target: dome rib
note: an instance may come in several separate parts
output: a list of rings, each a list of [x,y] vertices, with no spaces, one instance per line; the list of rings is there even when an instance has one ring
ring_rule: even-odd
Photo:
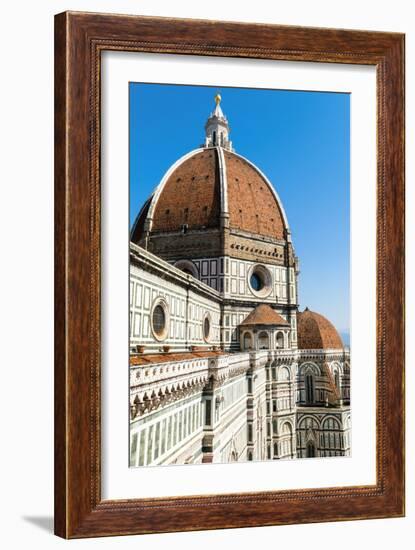
[[[227,170],[227,184],[230,228],[238,229],[259,235],[272,237],[283,240],[285,236],[285,232],[290,233],[289,227],[286,215],[279,197],[271,183],[257,166],[241,155],[226,150],[225,155]]]
[[[226,165],[224,153],[222,147],[216,147],[218,157],[219,169],[220,180],[221,198],[221,216],[229,216],[228,205],[228,197],[227,176]]]
[[[151,230],[155,232],[176,231],[185,225],[190,229],[197,229],[215,227],[219,227],[221,210],[220,199],[220,179],[217,152],[213,149],[206,149],[201,152],[197,153],[178,166],[171,174],[166,183],[155,204]]]
[[[197,149],[182,157],[166,172],[154,193],[150,206],[146,209],[142,209],[134,225],[133,240],[138,241],[142,235],[139,231],[144,229],[144,220],[148,222],[147,227],[150,232],[160,232],[179,231],[184,224],[190,229],[210,227],[218,227],[221,210],[220,200],[221,190],[219,169],[216,151],[212,149]]]
[[[133,226],[131,232],[131,240],[137,243],[144,231],[144,227],[145,223],[151,203],[153,199],[154,195],[152,194],[146,201],[143,205],[139,212],[136,218]]]

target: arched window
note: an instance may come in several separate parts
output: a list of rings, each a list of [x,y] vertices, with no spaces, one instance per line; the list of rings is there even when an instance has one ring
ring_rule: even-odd
[[[278,457],[278,444],[276,443],[274,443],[274,457]]]
[[[244,350],[248,350],[252,349],[252,337],[250,333],[248,332],[247,332],[244,334],[243,341]]]
[[[248,451],[247,457],[248,461],[252,461],[253,459],[253,455],[251,451]]]
[[[175,261],[174,267],[176,267],[188,275],[191,275],[196,278],[199,278],[199,275],[198,270],[195,264],[190,260],[183,259],[176,262]]]
[[[216,131],[213,131],[213,145],[216,146]]]
[[[325,430],[340,430],[341,426],[338,420],[332,417],[327,417],[322,424],[322,429]]]
[[[259,349],[269,349],[269,338],[267,333],[265,332],[261,332],[259,335],[258,339],[259,345]]]
[[[309,404],[313,404],[314,402],[314,378],[312,374],[306,374],[305,379],[306,399],[306,403]]]
[[[279,380],[284,381],[289,381],[290,379],[290,372],[288,368],[286,367],[281,367],[279,370],[279,374],[278,376]]]
[[[307,458],[311,458],[316,456],[316,450],[315,445],[313,442],[309,441],[307,444],[306,451],[306,456]]]
[[[277,335],[277,348],[284,348],[284,336],[283,332],[278,332]]]
[[[282,425],[281,432],[281,437],[283,438],[282,443],[282,454],[285,456],[292,456],[292,428],[290,424],[291,423],[286,422]]]

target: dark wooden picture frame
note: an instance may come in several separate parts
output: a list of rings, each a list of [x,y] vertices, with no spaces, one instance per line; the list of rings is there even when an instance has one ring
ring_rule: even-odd
[[[55,534],[70,538],[257,526],[404,516],[404,38],[402,34],[130,16],[65,12],[55,17]],[[372,486],[339,487],[238,494],[103,501],[101,495],[100,288],[100,184],[100,71],[101,51],[112,50],[368,65],[377,67],[377,352],[376,484]]]

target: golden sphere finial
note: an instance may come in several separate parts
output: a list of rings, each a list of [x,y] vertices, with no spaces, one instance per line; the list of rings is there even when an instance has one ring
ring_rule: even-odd
[[[220,94],[218,93],[217,93],[214,99],[215,99],[216,106],[217,105],[219,105],[221,101],[221,99],[222,99]]]

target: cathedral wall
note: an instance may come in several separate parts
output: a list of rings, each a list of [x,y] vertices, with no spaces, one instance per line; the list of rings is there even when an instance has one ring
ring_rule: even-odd
[[[208,285],[219,292],[223,292],[224,284],[225,270],[226,266],[223,257],[211,258],[205,258],[207,257],[198,259],[193,257],[193,262],[197,270],[199,280]]]
[[[253,372],[253,413],[254,439],[255,443],[254,445],[253,460],[265,460],[267,457],[267,414],[266,375],[265,365],[261,367]]]
[[[186,261],[200,281],[223,295],[227,302],[222,306],[223,324],[221,328],[220,308],[217,301],[210,300],[196,291],[190,291],[181,284],[177,284],[136,265],[132,265],[130,287],[131,317],[131,346],[145,345],[147,350],[159,350],[165,345],[177,350],[187,349],[191,346],[213,346],[223,344],[226,350],[240,350],[240,324],[258,303],[278,304],[277,310],[291,325],[289,333],[285,335],[285,346],[295,350],[297,345],[296,306],[296,280],[294,268],[267,264],[262,264],[225,257],[216,258],[194,258]],[[162,343],[153,336],[151,324],[151,312],[158,297],[164,297],[169,307],[169,335]],[[261,292],[255,292],[250,283],[250,278],[258,265],[268,274],[267,287]],[[202,329],[203,319],[206,314],[210,315],[212,322],[212,331],[208,342],[204,339]],[[270,347],[275,348],[277,344],[273,342]]]
[[[208,292],[199,292],[197,287],[187,281],[191,277],[182,275],[177,281],[172,277],[167,277],[165,272],[156,273],[132,262],[130,270],[130,344],[133,350],[137,345],[145,347],[145,351],[161,351],[164,345],[175,351],[185,350],[193,346],[209,348],[220,345],[220,307],[218,299],[210,299]],[[153,315],[154,309],[159,303],[165,309],[166,334],[159,339],[154,329]],[[207,338],[204,329],[204,319],[209,317],[209,331]]]
[[[278,304],[284,305],[297,303],[297,297],[295,271],[293,267],[278,266],[264,262],[255,262],[227,257],[192,259],[198,269],[200,280],[223,293],[225,298],[231,298],[245,301]],[[250,277],[257,265],[264,266],[269,273],[269,279],[266,291],[259,294],[254,291],[250,283]]]
[[[199,392],[186,399],[182,399],[166,407],[131,422],[130,427],[130,436],[131,440],[130,451],[130,466],[139,466],[193,462],[201,462],[201,441],[203,430],[203,417],[201,393]]]
[[[184,226],[182,231],[161,233],[152,233],[148,241],[148,250],[166,261],[173,262],[180,259],[200,258],[207,257],[213,258],[221,255],[222,245],[222,236],[219,229],[212,228],[208,228],[201,230],[186,230]],[[142,239],[139,244],[144,247],[145,239]]]
[[[130,425],[131,447],[130,464],[134,466],[181,463],[219,462],[246,459],[247,435],[247,404],[248,386],[246,373],[250,363],[249,353],[202,358],[194,357],[170,363],[145,364],[130,367],[130,399],[132,414]],[[139,403],[148,405],[144,409],[140,407]],[[258,390],[262,396],[261,385]]]
[[[279,356],[279,352],[273,352],[273,357],[268,362],[266,375],[267,383],[267,403],[266,407],[267,419],[267,457],[270,459],[277,459],[292,458],[296,456],[295,389],[296,383],[295,372],[296,368],[295,355],[289,355],[289,352],[285,352],[283,358]]]
[[[312,362],[307,355],[305,361],[301,359],[302,351],[258,351],[202,358],[194,357],[178,362],[131,366],[131,404],[139,396],[139,403],[145,403],[147,394],[154,406],[137,416],[133,415],[131,422],[131,466],[183,463],[220,462],[293,458],[342,456],[350,454],[350,407],[342,405],[330,406],[320,403],[305,405],[295,401],[301,391],[302,368],[317,367],[318,353]],[[321,371],[321,379],[315,388],[326,387],[325,373]],[[329,363],[329,369],[338,368],[339,362],[338,357]],[[335,353],[320,354],[320,360],[331,358]]]
[[[350,452],[350,408],[333,409],[311,408],[307,409],[301,408],[297,409],[297,458],[318,457],[349,456]]]
[[[226,350],[230,350],[245,349],[243,345],[243,340],[244,334],[248,332],[252,335],[252,341],[255,342],[255,335],[253,329],[239,326],[249,314],[256,307],[257,303],[246,304],[236,301],[229,300],[228,304],[223,307],[223,317],[222,340]],[[282,317],[291,324],[286,328],[269,331],[270,335],[270,349],[275,349],[279,346],[277,338],[278,334],[282,332],[284,336],[284,342],[283,349],[297,349],[296,317],[295,314],[283,306],[275,309]]]
[[[337,381],[342,401],[345,403],[350,403],[350,362],[347,355],[344,358],[330,361],[328,362],[328,366],[334,380]]]
[[[194,264],[200,281],[223,293],[224,297],[250,302],[256,302],[286,305],[291,304],[297,304],[297,286],[294,267],[279,266],[264,262],[256,262],[228,257],[207,257],[199,258],[190,256],[186,258]],[[269,279],[266,290],[261,293],[255,293],[250,283],[250,277],[258,265],[264,266],[269,273]],[[185,258],[175,258],[172,263]]]
[[[271,331],[270,350],[225,354],[218,353],[219,344],[235,353],[240,347],[239,326],[256,305],[264,301],[253,294],[248,298],[232,292],[234,288],[232,280],[245,280],[245,294],[251,263],[224,257],[194,260],[197,271],[211,284],[211,279],[223,277],[231,295],[225,297],[202,282],[137,247],[132,246],[130,288],[130,325],[132,346],[144,346],[144,353],[176,352],[205,349],[208,354],[190,353],[184,359],[172,353],[169,361],[164,362],[164,354],[148,363],[133,363],[130,369],[131,441],[131,466],[164,464],[276,459],[312,456],[334,456],[350,454],[350,378],[349,353],[338,350],[297,350],[293,336],[296,332],[296,305],[278,303],[277,311],[291,324],[286,330],[285,347],[276,349],[276,335]],[[295,286],[295,270],[266,265],[271,272],[271,294],[277,285]],[[154,307],[161,303],[165,312],[166,332],[163,338],[156,337],[154,323]],[[209,318],[209,335],[204,334],[204,321]]]
[[[314,405],[327,406],[332,398],[333,391],[337,391],[342,404],[346,404],[350,403],[350,377],[349,356],[349,352],[335,351],[309,350],[301,352],[298,365],[297,374],[297,391],[296,400],[299,405]]]
[[[246,453],[247,436],[246,423],[246,408],[247,382],[245,374],[230,380],[215,392],[215,402],[214,447],[213,462],[230,462],[240,460]]]
[[[294,350],[297,346],[297,322],[295,312],[297,297],[297,286],[294,268],[254,262],[227,257],[201,258],[192,260],[201,281],[223,294],[226,301],[223,310],[222,340],[226,350],[240,350],[240,336],[239,325],[259,303],[267,303],[278,306],[276,310],[291,324],[289,337],[285,345]],[[250,283],[250,278],[257,266],[261,266],[269,272],[268,287],[264,292],[256,293]]]
[[[240,231],[230,230],[229,236],[226,236],[225,255],[238,259],[251,261],[255,263],[265,261],[269,264],[281,266],[287,265],[287,242],[255,234],[250,234]],[[288,264],[293,266],[293,254],[290,247],[288,255],[289,260]]]
[[[273,306],[277,305],[276,309],[279,314],[291,324],[290,334],[285,343],[286,347],[296,348],[297,339],[296,326],[296,315],[289,312],[296,308],[296,279],[294,269],[265,263],[260,264],[248,261],[231,258],[225,258],[224,298],[228,301],[224,308],[224,316],[223,339],[226,349],[239,349],[241,336],[239,326],[254,307],[261,303],[268,303]],[[262,278],[264,272],[264,288],[257,292],[252,288],[251,281],[252,274],[257,272],[257,268]],[[275,348],[275,341],[270,346]]]

